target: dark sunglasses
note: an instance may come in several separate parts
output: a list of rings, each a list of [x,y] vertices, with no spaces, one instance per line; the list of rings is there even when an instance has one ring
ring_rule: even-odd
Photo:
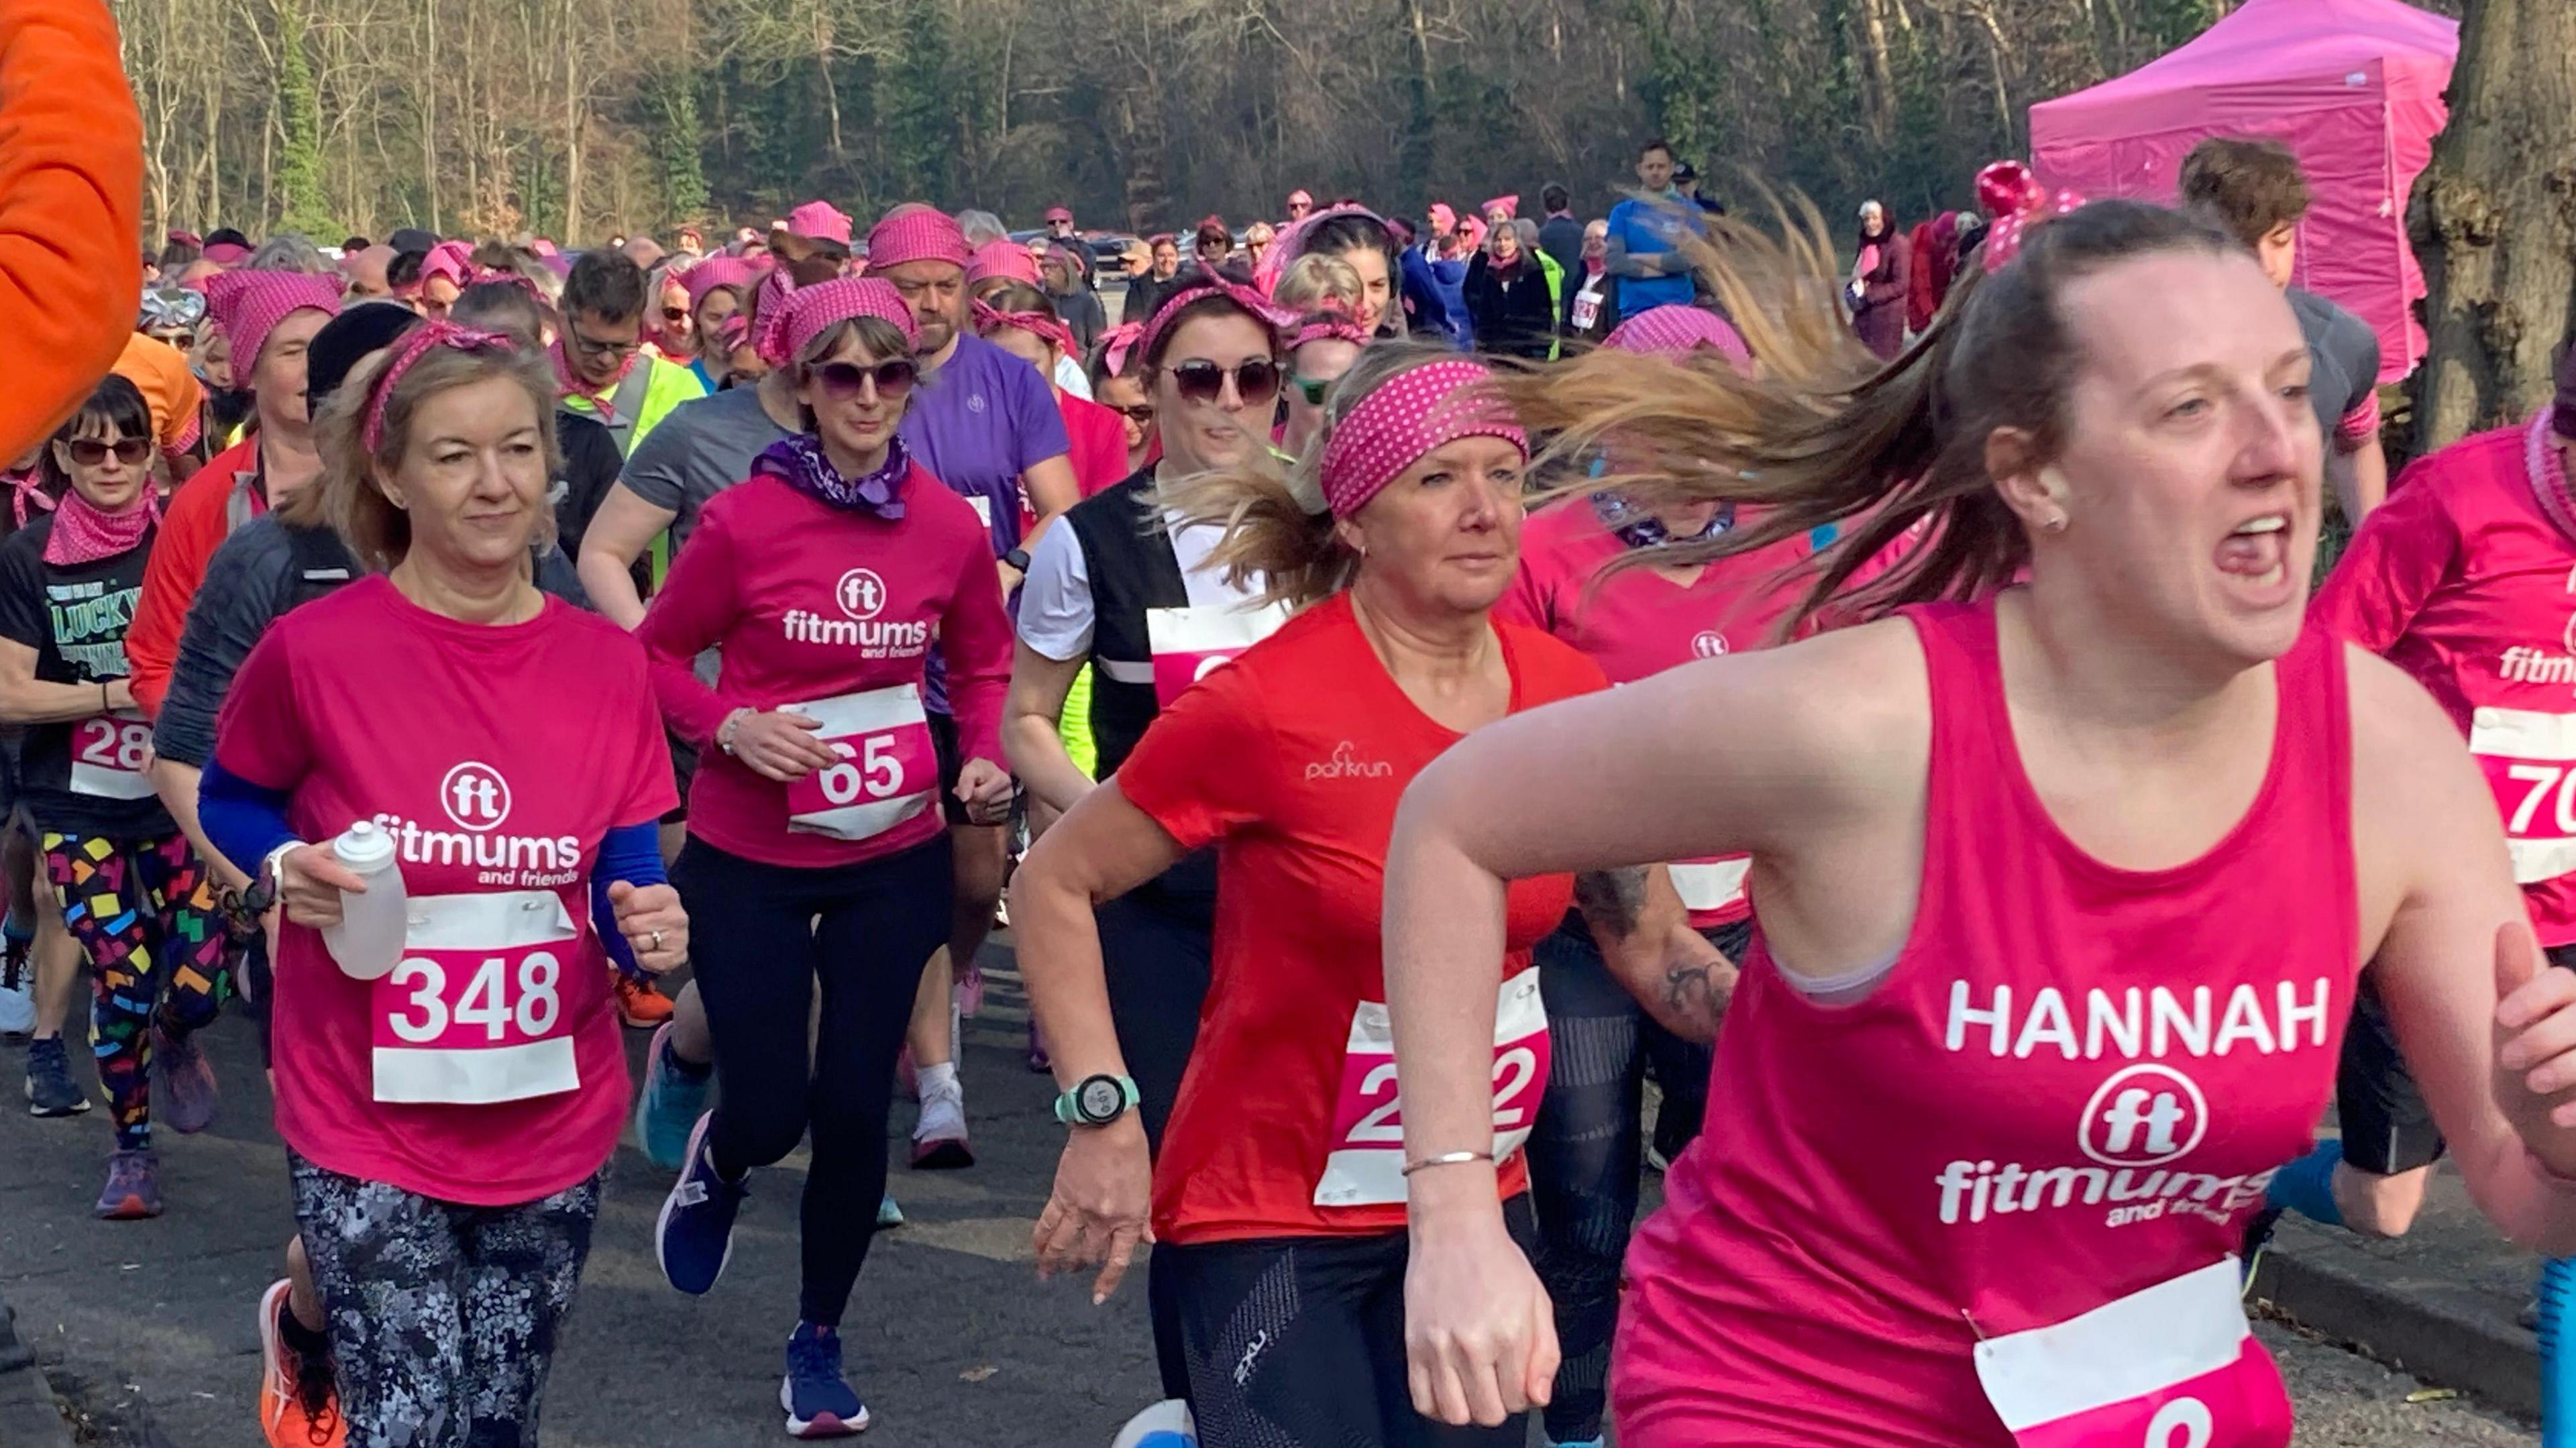
[[[1299,394],[1309,406],[1321,406],[1331,383],[1331,379],[1311,379],[1300,376],[1292,379]]]
[[[1150,402],[1117,407],[1113,409],[1129,420],[1140,424],[1151,423],[1154,418],[1154,409]]]
[[[152,455],[153,443],[149,438],[123,438],[112,444],[102,440],[85,438],[70,441],[66,447],[76,464],[86,467],[101,466],[112,452],[120,462],[130,467],[143,465]]]
[[[687,309],[678,307],[663,307],[662,316],[667,323],[675,324],[687,321],[689,316]]]
[[[895,358],[866,367],[843,361],[823,363],[815,369],[815,374],[829,394],[843,399],[860,396],[864,384],[872,380],[878,397],[889,402],[906,397],[917,381],[919,367],[912,358]]]
[[[1180,397],[1192,403],[1215,404],[1221,399],[1224,380],[1231,375],[1243,406],[1258,407],[1276,399],[1282,380],[1282,371],[1276,360],[1264,357],[1249,358],[1230,370],[1199,358],[1178,363],[1169,369]]]

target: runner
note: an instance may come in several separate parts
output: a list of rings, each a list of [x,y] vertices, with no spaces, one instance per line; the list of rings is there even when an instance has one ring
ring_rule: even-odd
[[[981,820],[999,817],[1011,785],[995,759],[1009,629],[979,519],[916,463],[897,430],[917,378],[913,310],[892,286],[871,277],[805,288],[763,321],[809,422],[803,432],[762,452],[749,480],[713,500],[640,628],[669,726],[701,748],[684,848],[673,870],[700,926],[697,978],[713,1034],[720,1100],[696,1125],[657,1227],[657,1257],[674,1288],[702,1295],[721,1277],[750,1169],[776,1162],[813,1135],[803,1206],[803,1286],[780,1399],[791,1436],[831,1437],[865,1429],[870,1415],[844,1376],[838,1326],[868,1249],[883,1188],[893,1068],[922,968],[949,930],[953,865],[933,796],[947,787]],[[921,696],[933,637],[948,658],[966,759],[955,786],[942,786]],[[722,670],[712,687],[696,675],[696,657],[721,644]],[[808,1004],[819,981],[823,1008],[808,1062]]]
[[[988,290],[971,305],[978,335],[998,348],[1030,363],[1048,383],[1069,440],[1068,456],[1081,497],[1088,498],[1129,476],[1124,419],[1116,412],[1056,384],[1056,378],[1068,367],[1081,376],[1075,339],[1056,314],[1048,294],[1024,284],[1008,283]],[[1023,507],[1023,537],[1032,530],[1035,519]]]
[[[1041,264],[1028,248],[1004,239],[978,247],[966,271],[966,287],[971,317],[975,306],[992,300],[1003,288],[1016,286],[1044,296]],[[1068,394],[1080,401],[1090,402],[1090,385],[1070,332],[1058,317],[1056,330],[1063,334],[1052,361],[1039,367],[1059,403]],[[975,322],[975,335],[985,335],[979,315]],[[1049,317],[1057,317],[1050,299],[1045,307]],[[1110,478],[1111,483],[1124,476],[1123,470]],[[1008,310],[1027,311],[1026,307],[1016,305]]]
[[[529,549],[546,524],[554,386],[545,360],[496,337],[435,324],[409,334],[326,419],[324,497],[363,567],[380,571],[278,621],[234,679],[203,786],[204,827],[227,856],[253,861],[283,907],[277,985],[296,1008],[274,1015],[278,1129],[289,1147],[295,1211],[323,1304],[350,1442],[448,1447],[531,1438],[557,1332],[584,1262],[629,1089],[606,984],[608,967],[665,971],[689,954],[689,922],[663,875],[652,832],[671,790],[641,652],[614,627],[540,594],[527,579]],[[393,841],[412,923],[400,966],[370,983],[336,963],[321,933],[368,884],[340,862],[329,840],[358,820],[376,820]],[[452,820],[492,852],[480,866],[436,844]]]
[[[306,396],[305,353],[316,332],[340,311],[339,287],[330,279],[298,273],[245,270],[226,272],[208,284],[209,308],[255,403],[257,427],[253,435],[218,454],[174,495],[160,523],[126,643],[135,703],[147,714],[157,712],[187,613],[212,553],[226,535],[317,475],[320,468]]]
[[[92,1103],[72,1079],[62,1032],[69,1019],[80,976],[80,947],[64,927],[60,905],[49,883],[39,887],[41,859],[37,839],[18,804],[23,789],[18,768],[25,730],[15,726],[0,726],[0,869],[5,869],[10,897],[5,925],[0,925],[0,970],[13,988],[27,990],[31,1012],[24,1090],[31,1116],[63,1117],[88,1111]],[[0,540],[57,510],[61,486],[45,463],[50,440],[40,442],[6,472],[8,500],[0,515]]]
[[[1330,303],[1301,317],[1286,340],[1290,373],[1285,392],[1287,407],[1279,443],[1290,457],[1301,457],[1324,426],[1326,398],[1331,384],[1347,372],[1372,339],[1345,306]],[[1316,261],[1330,261],[1324,258],[1306,258],[1299,266]]]
[[[1018,359],[971,334],[963,283],[969,252],[955,220],[930,207],[907,203],[888,212],[868,236],[871,274],[894,284],[915,311],[919,354],[931,374],[903,416],[903,439],[919,465],[970,502],[987,525],[1003,593],[1015,592],[1029,560],[1025,550],[1079,497],[1063,423],[1040,380]],[[926,1168],[963,1168],[973,1161],[955,1061],[956,1016],[962,996],[973,993],[976,956],[993,925],[1005,875],[1007,830],[999,821],[971,819],[957,790],[963,753],[938,662],[930,667],[924,703],[942,756],[943,796],[955,852],[955,910],[945,956],[924,971],[909,1044],[922,1108],[914,1132],[913,1165]],[[1021,529],[1023,508],[1036,518],[1032,530]]]
[[[1373,347],[1332,392],[1333,429],[1284,481],[1255,447],[1251,469],[1203,473],[1164,492],[1184,522],[1224,525],[1210,566],[1304,612],[1166,705],[1121,764],[1035,846],[1016,879],[1014,920],[1022,969],[1053,1048],[1069,1143],[1035,1236],[1042,1274],[1104,1261],[1093,1299],[1115,1290],[1147,1225],[1149,1146],[1112,1005],[1094,907],[1164,876],[1196,848],[1216,847],[1218,899],[1212,975],[1184,1087],[1150,1171],[1156,1276],[1169,1274],[1197,1430],[1205,1443],[1522,1444],[1525,1425],[1439,1431],[1415,1418],[1391,1369],[1402,1359],[1404,1242],[1400,1158],[1373,1142],[1395,1103],[1377,1004],[1378,867],[1398,796],[1408,779],[1465,732],[1505,714],[1603,686],[1598,668],[1537,631],[1487,621],[1515,563],[1525,445],[1518,425],[1470,391],[1489,378],[1481,365],[1421,347]],[[1500,1112],[1517,1147],[1544,1083],[1546,1030],[1528,954],[1570,904],[1572,881],[1558,876],[1514,887],[1515,1005],[1496,1019],[1511,1068]],[[1494,1191],[1525,1239],[1532,1228],[1517,1161]],[[1232,371],[1238,392],[1253,365],[1276,366],[1258,349]],[[1191,425],[1216,440],[1215,421],[1199,408]],[[1157,397],[1179,389],[1177,373],[1158,374]]]
[[[2561,363],[2556,406],[2525,424],[2482,433],[2416,462],[2359,528],[2311,607],[2317,625],[2403,668],[2443,706],[2488,775],[2536,938],[2553,964],[2576,966],[2576,796],[2558,810],[2571,732],[2568,684],[2576,683],[2566,626],[2567,580],[2576,569],[2576,497],[2567,490],[2568,458],[2576,449],[2576,354]],[[2398,1236],[2410,1228],[2445,1142],[2392,1030],[2388,1004],[2374,971],[2364,974],[2344,1044],[2336,1094],[2339,1135],[2275,1176],[2271,1204],[2371,1236]],[[2556,1447],[2576,1435],[2576,1354],[2566,1350],[2564,1312],[2576,1270],[2562,1257],[2545,1264],[2539,1293],[2544,1441]]]
[[[65,922],[94,973],[93,1047],[114,1120],[115,1148],[95,1214],[116,1220],[158,1216],[163,1208],[151,1135],[151,1074],[158,1068],[166,1122],[183,1135],[205,1129],[216,1107],[215,1078],[192,1034],[213,1021],[231,987],[212,879],[155,797],[144,772],[149,736],[127,683],[124,638],[156,532],[150,475],[155,449],[148,406],[130,382],[112,373],[51,442],[43,462],[61,490],[57,509],[14,532],[0,549],[0,721],[27,727],[19,762],[20,796]]]
[[[705,387],[688,368],[643,352],[647,291],[644,270],[614,251],[584,252],[565,281],[561,302],[562,330],[551,350],[564,408],[602,421],[616,437],[621,453],[629,456],[676,406],[705,394]]]
[[[699,342],[698,353],[690,365],[706,392],[713,393],[725,384],[729,368],[724,325],[742,310],[749,291],[759,277],[752,266],[733,257],[714,257],[690,266],[684,278],[691,324]]]
[[[1355,319],[1374,336],[1400,335],[1402,311],[1394,306],[1396,280],[1400,273],[1399,247],[1384,221],[1367,209],[1350,205],[1316,213],[1291,228],[1265,255],[1261,279],[1272,279],[1273,271],[1283,276],[1300,257],[1312,254],[1335,258],[1350,266],[1358,275],[1363,289]]]
[[[1926,517],[1930,539],[1847,603],[1894,616],[1791,646],[1702,662],[1466,740],[1411,789],[1387,878],[1390,1003],[1410,1162],[1409,1382],[1416,1407],[1447,1422],[1493,1422],[1547,1394],[1558,1356],[1544,1293],[1495,1207],[1484,1011],[1506,945],[1503,880],[1608,861],[1749,853],[1761,917],[1709,1096],[1762,1107],[1714,1114],[1631,1249],[1613,1394],[1626,1448],[2191,1442],[2235,1448],[2289,1441],[2288,1396],[2243,1319],[2234,1249],[2275,1165],[2302,1150],[2323,1105],[2358,964],[2375,953],[2393,1013],[2439,1068],[2428,1082],[2480,1200],[2518,1240],[2560,1250],[2576,1242],[2576,1202],[2546,1176],[2576,1169],[2576,1141],[2538,1094],[2572,1064],[2534,1047],[2576,1031],[2576,977],[2536,972],[2489,795],[2443,716],[2400,674],[2301,624],[2321,471],[2297,324],[2258,266],[2222,233],[2143,203],[2101,202],[2045,224],[1999,227],[1982,277],[1905,359],[1856,393],[1837,359],[1756,379],[1601,352],[1509,391],[1571,452],[1611,437],[1666,494],[1770,507],[1768,517],[1675,559],[1753,550],[1831,520],[1857,523],[1801,612]],[[1831,250],[1710,218],[1726,262],[1701,257],[1735,316],[1822,334]],[[1631,979],[1632,991],[1720,1003],[1691,980]],[[1775,319],[1755,299],[1813,298]]]
[[[1200,275],[1200,285],[1175,294],[1149,324],[1135,359],[1136,375],[1148,380],[1166,446],[1162,458],[1075,509],[1035,549],[1024,595],[1003,741],[1036,806],[1059,816],[1119,767],[1160,710],[1198,668],[1223,659],[1278,628],[1285,610],[1250,605],[1251,586],[1233,584],[1202,566],[1222,531],[1207,527],[1140,533],[1136,521],[1158,500],[1159,479],[1243,466],[1265,447],[1268,416],[1280,388],[1280,313],[1251,290]],[[1217,874],[1214,854],[1202,850],[1122,898],[1101,902],[1097,918],[1120,1045],[1138,1080],[1140,1116],[1149,1148],[1159,1148],[1188,1061],[1209,976]],[[1157,1356],[1166,1398],[1190,1396],[1167,1273],[1148,1277]],[[1088,767],[1074,759],[1064,736],[1068,724],[1093,744]],[[1070,695],[1086,671],[1092,682],[1075,718]]]

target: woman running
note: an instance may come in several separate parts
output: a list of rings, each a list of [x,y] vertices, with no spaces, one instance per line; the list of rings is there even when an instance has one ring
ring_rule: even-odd
[[[27,727],[21,751],[19,798],[37,835],[43,870],[94,976],[93,1045],[113,1116],[115,1148],[95,1213],[114,1220],[158,1216],[163,1207],[151,1134],[151,1074],[158,1068],[167,1123],[182,1134],[202,1131],[216,1109],[215,1077],[192,1035],[213,1021],[232,985],[212,877],[158,800],[146,773],[150,732],[129,691],[125,636],[156,534],[151,478],[155,447],[148,404],[130,382],[112,373],[52,439],[43,463],[61,490],[58,508],[14,532],[0,548],[0,721]]]
[[[532,542],[547,528],[554,390],[543,356],[487,334],[430,323],[348,380],[322,419],[323,491],[366,576],[272,624],[232,681],[199,797],[205,834],[284,905],[274,976],[285,1008],[272,1013],[277,1127],[287,1143],[297,1221],[323,1308],[348,1442],[438,1448],[532,1439],[552,1350],[583,1266],[629,1093],[607,967],[665,971],[688,955],[688,923],[662,874],[654,823],[673,795],[642,653],[614,625],[539,593],[528,577]],[[346,972],[324,942],[345,898],[371,887],[339,861],[331,840],[363,820],[392,841],[411,925],[399,966],[371,982]]]
[[[1182,523],[1222,523],[1211,566],[1304,612],[1167,703],[1116,769],[1034,847],[1016,879],[1013,920],[1032,1002],[1049,1035],[1070,1139],[1035,1236],[1042,1274],[1103,1261],[1095,1301],[1118,1285],[1151,1213],[1157,1281],[1168,1275],[1198,1433],[1211,1448],[1270,1443],[1520,1445],[1523,1425],[1444,1430],[1417,1417],[1397,1376],[1405,1318],[1402,1162],[1393,1148],[1397,1100],[1378,977],[1380,862],[1400,791],[1433,757],[1494,718],[1603,686],[1597,667],[1538,631],[1489,620],[1516,562],[1526,445],[1519,425],[1482,395],[1486,369],[1442,351],[1381,344],[1333,388],[1327,432],[1287,481],[1253,463],[1164,488]],[[1213,845],[1218,861],[1212,973],[1187,1074],[1158,1153],[1152,1157],[1103,962],[1110,940],[1094,912]],[[1484,1184],[1522,1243],[1532,1239],[1523,1168],[1513,1159],[1544,1089],[1548,1036],[1530,951],[1567,909],[1575,886],[1563,876],[1520,882],[1511,893],[1513,985],[1492,1020],[1500,1175]],[[1664,936],[1688,935],[1665,885]],[[1235,346],[1262,344],[1259,330],[1234,320]],[[1271,365],[1266,348],[1236,363],[1234,388],[1252,363]]]
[[[1490,1049],[1479,1024],[1516,936],[1503,881],[1620,861],[1747,853],[1760,914],[1709,1096],[1751,1107],[1713,1114],[1632,1247],[1612,1394],[1628,1448],[2107,1443],[2277,1448],[2290,1440],[2290,1402],[2240,1308],[2235,1246],[2275,1167],[2302,1152],[2326,1097],[2359,963],[2370,956],[2479,1202],[2518,1240],[2560,1252],[2576,1242],[2576,1134],[2553,1123],[2550,1096],[2575,1080],[2576,973],[2541,975],[2486,788],[2445,716],[2402,674],[2302,624],[2322,467],[2298,325],[2253,258],[2220,232],[2142,203],[2107,202],[2001,236],[1985,274],[1902,362],[1854,389],[1839,363],[1792,369],[1756,334],[1767,377],[1669,369],[1606,350],[1514,393],[1576,449],[1610,438],[1663,493],[1767,507],[1765,518],[1675,558],[1749,552],[1828,521],[1857,521],[1800,611],[1831,597],[1879,549],[1928,516],[1927,540],[1847,602],[1890,617],[1786,647],[1707,660],[1477,735],[1425,772],[1408,796],[1388,866],[1386,952],[1411,1177],[1408,1376],[1414,1404],[1446,1422],[1495,1422],[1548,1393],[1557,1354],[1546,1297],[1493,1198]],[[1723,266],[1701,253],[1736,317],[1824,336],[1824,304],[1767,315],[1758,299],[1820,293],[1823,243],[1780,244],[1713,216]]]
[[[714,1047],[719,1106],[698,1120],[657,1227],[657,1258],[674,1288],[702,1295],[720,1278],[751,1169],[780,1161],[812,1132],[803,1208],[801,1295],[779,1399],[790,1435],[818,1438],[862,1431],[870,1414],[844,1376],[839,1325],[878,1222],[895,1063],[924,964],[948,934],[954,880],[921,684],[934,638],[944,658],[966,759],[956,793],[981,817],[999,813],[1011,795],[997,740],[1010,637],[985,528],[972,508],[914,462],[897,431],[918,378],[912,311],[889,282],[846,278],[803,289],[762,318],[772,354],[786,357],[806,429],[759,454],[750,479],[711,498],[639,629],[669,728],[702,750],[675,877],[700,926],[696,973]],[[701,682],[692,662],[711,645],[723,650],[715,683]],[[821,1005],[809,1057],[808,1024],[817,980]]]
[[[1256,282],[1273,286],[1302,255],[1322,255],[1342,261],[1358,274],[1362,291],[1355,318],[1372,336],[1400,335],[1403,329],[1402,311],[1394,303],[1400,271],[1398,242],[1378,214],[1357,206],[1342,206],[1318,213],[1291,227],[1264,256]]]
[[[735,257],[717,256],[692,265],[682,275],[696,353],[689,365],[710,394],[732,383],[731,347],[726,336],[726,324],[743,311],[749,292],[759,279],[759,273],[747,263]]]
[[[1347,372],[1373,338],[1344,306],[1330,305],[1302,316],[1286,340],[1290,371],[1286,393],[1286,415],[1280,433],[1279,443],[1291,458],[1301,456],[1324,426],[1324,404],[1331,384]]]

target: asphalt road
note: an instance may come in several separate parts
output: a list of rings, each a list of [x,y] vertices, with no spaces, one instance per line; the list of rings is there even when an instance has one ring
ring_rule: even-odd
[[[226,1021],[210,1041],[226,1094],[223,1116],[205,1135],[161,1140],[169,1215],[149,1223],[98,1223],[88,1216],[110,1140],[103,1110],[65,1121],[34,1121],[15,1109],[24,1046],[0,1045],[0,1288],[58,1389],[70,1399],[86,1440],[121,1448],[256,1448],[256,1297],[280,1272],[280,1247],[291,1228],[284,1172],[247,1022]],[[852,1373],[878,1420],[865,1441],[883,1448],[1028,1448],[1105,1444],[1127,1415],[1156,1395],[1139,1281],[1098,1310],[1079,1284],[1035,1282],[1026,1244],[1061,1135],[1042,1110],[1052,1088],[1023,1069],[1004,979],[995,1018],[971,1027],[965,1070],[978,1166],[962,1173],[894,1172],[894,1189],[912,1224],[878,1239],[845,1325]],[[648,1237],[667,1180],[630,1148],[616,1160],[609,1202],[545,1401],[545,1442],[555,1448],[764,1448],[783,1440],[774,1395],[794,1309],[797,1163],[756,1178],[727,1277],[708,1298],[680,1298],[661,1282]],[[2535,1442],[2528,1429],[2464,1401],[2406,1402],[2424,1386],[2331,1345],[2264,1323],[2302,1411],[2301,1448],[2441,1443],[2472,1448]]]

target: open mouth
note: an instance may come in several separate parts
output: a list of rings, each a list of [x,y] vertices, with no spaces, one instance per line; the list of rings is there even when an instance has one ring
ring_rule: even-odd
[[[2216,550],[2215,561],[2220,571],[2259,587],[2275,586],[2285,579],[2288,562],[2289,518],[2286,512],[2275,512],[2249,520],[2228,534]]]

